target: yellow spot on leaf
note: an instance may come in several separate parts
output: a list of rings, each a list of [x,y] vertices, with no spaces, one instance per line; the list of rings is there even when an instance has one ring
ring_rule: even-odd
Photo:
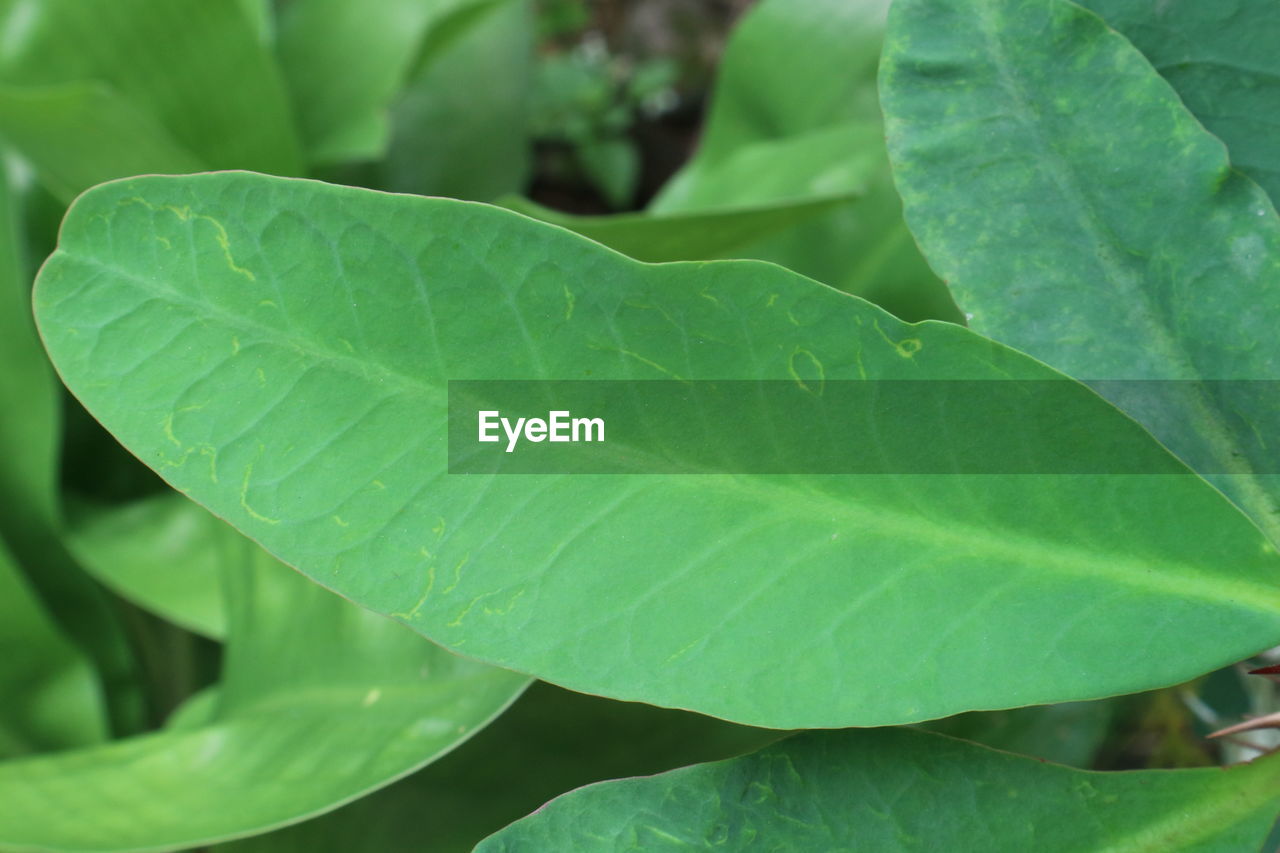
[[[576,295],[565,285],[563,291],[566,302],[566,308],[564,317],[565,321],[571,320],[574,311],[576,300]]]
[[[242,481],[239,499],[241,507],[249,516],[258,521],[273,525],[280,523],[279,519],[273,519],[258,512],[251,507],[248,502],[248,492],[254,466],[251,462],[245,469]]]
[[[788,361],[788,371],[795,382],[804,390],[816,396],[821,396],[825,386],[825,371],[822,363],[813,353],[796,345]],[[807,378],[801,375],[800,370],[810,374]]]

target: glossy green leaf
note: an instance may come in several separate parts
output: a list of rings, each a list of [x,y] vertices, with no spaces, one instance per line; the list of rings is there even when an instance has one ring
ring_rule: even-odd
[[[1206,132],[1139,52],[1094,14],[1064,0],[904,0],[896,4],[881,77],[895,172],[911,226],[933,267],[947,280],[974,327],[1082,379],[1187,379],[1175,392],[1128,381],[1104,390],[1194,468],[1207,474],[1271,536],[1280,542],[1280,482],[1270,444],[1280,432],[1280,399],[1248,381],[1280,378],[1280,352],[1274,331],[1280,324],[1280,219],[1265,192],[1230,166],[1222,143]]]
[[[6,33],[5,49],[0,55],[0,83],[13,87],[86,86],[95,82],[108,89],[72,88],[51,95],[49,120],[54,126],[42,130],[29,126],[40,116],[28,102],[24,135],[52,134],[70,119],[80,116],[87,122],[78,131],[87,136],[105,128],[113,152],[128,130],[129,116],[146,115],[136,137],[160,125],[179,146],[195,155],[208,168],[248,168],[293,175],[301,169],[289,106],[280,75],[241,3],[228,0],[175,0],[159,4],[148,0],[117,0],[87,5],[77,0],[3,0],[0,4],[0,29]],[[124,176],[141,162],[140,154],[118,149],[124,158],[111,177]],[[166,144],[157,141],[142,143],[149,152]]]
[[[730,257],[738,249],[851,201],[855,197],[851,194],[810,198],[797,201],[666,214],[640,213],[605,216],[581,216],[560,212],[521,198],[507,198],[499,202],[502,206],[528,216],[566,228],[638,260],[653,263],[687,260],[703,260]]]
[[[0,540],[0,697],[0,758],[86,745],[103,739],[106,734],[96,678],[83,658],[50,620]]]
[[[747,757],[676,770],[659,776],[602,783],[568,793],[477,846],[477,853],[512,851],[665,851],[763,849],[804,853],[819,850],[938,851],[1138,853],[1144,851],[1235,853],[1258,850],[1280,809],[1280,760],[1270,759],[1231,769],[1098,773],[1075,770],[946,738],[901,729],[801,734]]]
[[[1153,4],[1139,0],[1085,0],[1079,4],[1094,11],[1133,42],[1177,92],[1184,103],[1205,126],[1227,144],[1233,165],[1265,187],[1274,202],[1280,198],[1280,145],[1276,143],[1275,120],[1280,111],[1280,9],[1265,0],[1223,0],[1211,3],[1183,0]]]
[[[601,780],[661,772],[695,762],[717,760],[755,750],[784,735],[772,730],[745,728],[698,715],[572,693],[538,681],[501,716],[456,751],[400,782],[322,817],[275,832],[216,848],[216,853],[347,853],[365,849],[381,853],[419,853],[425,847],[433,853],[469,853],[476,843],[566,791]]]
[[[443,40],[424,56],[390,109],[391,133],[385,159],[381,166],[382,186],[389,190],[487,201],[523,189],[530,169],[530,145],[527,132],[527,107],[533,64],[533,14],[527,3],[506,0],[472,3],[427,33]],[[440,32],[449,29],[448,20],[456,20],[459,31],[448,38]]]
[[[202,160],[180,145],[155,118],[112,90],[101,83],[72,83],[38,87],[0,87],[0,133],[32,163],[50,190],[67,203],[87,187],[129,174],[195,172],[205,168]]]
[[[745,261],[645,266],[562,230],[492,207],[239,173],[116,181],[80,197],[37,284],[37,319],[59,372],[88,408],[156,472],[319,582],[378,612],[391,614],[452,649],[581,690],[779,727],[865,725],[943,716],[957,711],[1101,696],[1177,682],[1277,643],[1280,559],[1251,524],[1126,419],[1083,390],[1060,413],[1064,423],[1086,423],[1103,459],[1169,475],[992,476],[448,475],[446,465],[446,380],[527,378],[796,380],[919,379],[1063,379],[1036,362],[950,323],[903,324],[871,305],[774,266]],[[944,407],[911,419],[911,428],[958,455],[988,434],[950,428]],[[995,440],[1003,455],[1056,460],[1065,449],[1036,429]]]
[[[207,513],[193,512],[189,502],[173,494],[164,494],[119,507],[83,509],[69,536],[70,545],[83,566],[105,585],[132,602],[194,632],[216,639],[225,635],[223,592],[219,574],[220,555],[216,544],[224,534],[225,525]]]
[[[301,134],[311,161],[325,163],[375,157],[385,148],[390,130],[388,110],[410,71],[428,33],[471,6],[494,0],[295,0],[282,7],[277,25],[277,51],[294,98]]]
[[[210,716],[156,732],[85,749],[0,763],[0,850],[107,851],[177,849],[258,832],[326,811],[412,771],[456,746],[506,707],[527,683],[517,675],[457,658],[390,621],[355,606],[306,581],[224,525],[220,544],[228,586],[229,618],[225,673]],[[204,511],[188,503],[191,514]]]

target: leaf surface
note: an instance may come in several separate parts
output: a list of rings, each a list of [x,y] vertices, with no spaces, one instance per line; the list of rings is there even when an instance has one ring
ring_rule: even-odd
[[[1269,759],[1236,768],[1102,773],[1075,770],[942,737],[898,729],[811,733],[790,738],[749,756],[680,769],[656,776],[599,783],[564,795],[476,846],[477,853],[536,850],[629,851],[747,850],[762,845],[773,851],[855,850],[900,851],[962,850],[1130,853],[1160,850],[1223,853],[1258,850],[1280,809],[1280,761]]]
[[[1099,388],[1197,470],[1204,472],[1276,540],[1280,540],[1280,482],[1270,444],[1280,433],[1280,395],[1254,381],[1280,379],[1280,350],[1273,330],[1280,325],[1280,219],[1265,192],[1232,168],[1221,143],[1203,128],[1141,54],[1093,13],[1063,0],[902,1],[894,6],[881,80],[896,178],[909,223],[935,270],[948,281],[971,326],[1085,380],[1181,380],[1176,393],[1149,394],[1151,383],[1117,382]]]
[[[781,380],[928,379],[1064,380],[1038,363],[950,323],[902,324],[875,307],[777,267],[748,261],[645,266],[574,235],[489,206],[236,173],[181,178],[141,178],[104,185],[77,201],[37,285],[38,322],[59,372],[91,411],[159,474],[321,583],[376,611],[393,615],[450,648],[584,691],[690,709],[774,727],[868,725],[949,715],[961,710],[1094,697],[1181,681],[1274,644],[1280,628],[1276,554],[1250,523],[1127,420],[1083,389],[1063,411],[1110,461],[1148,465],[1152,474],[1060,476],[448,475],[445,384],[449,379]],[[882,452],[885,430],[907,430],[958,455],[990,429],[950,424],[946,407],[839,426],[842,438]],[[1054,460],[1067,451],[1038,430],[996,443],[1005,457]]]
[[[107,851],[181,849],[258,832],[324,812],[410,772],[455,747],[501,711],[526,686],[525,678],[455,657],[399,626],[322,590],[274,560],[225,525],[221,525],[222,570],[228,583],[229,620],[224,677],[212,703],[188,712],[185,724],[95,747],[0,763],[0,850]],[[203,515],[202,509],[186,501],[187,513]]]

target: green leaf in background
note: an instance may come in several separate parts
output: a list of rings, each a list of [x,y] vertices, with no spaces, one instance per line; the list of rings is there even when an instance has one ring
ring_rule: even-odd
[[[1212,132],[1227,144],[1233,165],[1264,187],[1274,201],[1280,199],[1280,146],[1276,143],[1275,117],[1280,114],[1280,17],[1274,5],[1264,0],[1207,3],[1194,0],[1176,0],[1154,4],[1140,0],[1084,0],[1079,4],[1101,15],[1108,24],[1127,36],[1174,88],[1187,107]]]
[[[847,123],[878,124],[878,106],[874,84],[888,0],[762,0],[737,24],[718,70],[712,105],[695,159],[695,164],[718,162],[739,152],[744,145],[788,139]],[[795,87],[801,80],[806,88]]]
[[[452,379],[718,379],[781,380],[932,379],[1064,380],[1038,363],[951,323],[903,324],[871,305],[772,265],[745,261],[645,266],[572,234],[487,205],[398,195],[241,173],[141,178],[106,184],[77,201],[37,285],[37,317],[52,358],[71,389],[128,448],[170,481],[316,580],[363,605],[398,618],[452,649],[584,691],[672,706],[774,727],[868,725],[917,720],[968,710],[1097,697],[1179,682],[1277,643],[1280,559],[1251,524],[1127,419],[1082,389],[1059,413],[1064,423],[1086,422],[1107,460],[1167,474],[1052,476],[447,475],[446,381]],[[911,414],[919,438],[962,455],[990,429],[953,430],[942,409]],[[1039,429],[996,440],[1003,455],[1051,460],[1069,451]],[[1135,647],[1133,625],[1147,626]]]
[[[94,81],[48,86],[0,87],[0,134],[32,163],[49,189],[67,203],[85,189],[103,181],[133,174],[195,172],[205,169],[203,161],[173,139],[170,133],[150,114],[140,110],[114,90]]]
[[[274,0],[238,0],[244,14],[251,24],[260,41],[267,44],[273,41],[275,24],[274,15]]]
[[[1130,381],[1101,388],[1196,470],[1203,471],[1276,540],[1280,541],[1280,482],[1271,443],[1280,433],[1280,398],[1244,380],[1280,380],[1280,290],[1280,219],[1265,192],[1231,168],[1221,142],[1204,130],[1141,53],[1092,13],[1064,0],[902,0],[895,2],[881,79],[896,178],[912,229],[936,271],[946,279],[973,327],[1084,380],[1184,379],[1177,393]]]
[[[228,586],[228,637],[224,677],[207,720],[188,709],[184,725],[91,748],[0,763],[0,850],[111,851],[182,848],[262,831],[326,811],[412,771],[456,746],[504,709],[527,684],[520,676],[454,657],[393,622],[363,610],[309,583],[224,525],[220,545]],[[205,513],[187,502],[188,513]]]
[[[859,124],[851,122],[784,139],[742,144],[739,148],[706,165],[700,160],[694,161],[696,165],[677,174],[665,187],[650,209],[655,214],[695,211],[825,197],[863,190],[883,164],[884,156],[881,128],[874,124]]]
[[[7,549],[0,540],[0,698],[0,758],[87,745],[105,739],[106,733],[96,677],[84,658],[50,620],[13,561]]]
[[[25,574],[42,605],[14,601],[15,615],[32,607],[47,606],[51,618],[85,658],[97,664],[97,673],[81,665],[70,679],[100,679],[105,692],[98,694],[92,713],[103,713],[103,702],[115,728],[133,729],[138,697],[129,686],[132,665],[119,624],[100,590],[70,559],[59,539],[61,524],[57,479],[58,447],[61,436],[61,393],[32,321],[23,222],[23,202],[8,172],[14,164],[5,152],[0,159],[0,415],[0,445],[11,450],[0,455],[0,537],[14,557],[19,575]],[[20,635],[10,634],[5,639],[16,649],[26,647]],[[89,714],[90,709],[76,707],[67,712],[74,716]],[[32,637],[33,650],[52,641]],[[9,586],[21,587],[27,582],[16,576]],[[24,700],[16,695],[8,700],[21,706]]]
[[[141,153],[168,152],[167,138],[199,159],[205,168],[250,168],[282,174],[298,174],[301,165],[284,85],[272,59],[239,2],[228,0],[177,0],[158,4],[149,0],[120,0],[86,5],[78,0],[3,0],[0,4],[0,29],[6,33],[6,49],[0,57],[0,84],[4,84],[9,116],[17,121],[14,142],[32,141],[28,154],[42,163],[39,141],[51,139],[72,119],[82,118],[81,136],[104,132],[104,149],[91,155],[101,166],[91,175],[100,177],[103,169],[115,178],[129,174],[143,162]],[[160,126],[166,130],[157,141],[144,141],[142,136]],[[104,161],[113,154],[121,157],[120,165],[112,170]],[[148,171],[170,166],[172,159],[158,160]],[[131,134],[127,124],[141,120],[144,125]],[[130,150],[130,139],[143,145],[142,152]],[[64,139],[68,154],[75,154],[72,142]],[[0,123],[0,138],[10,130]],[[63,161],[60,169],[70,171],[72,165]],[[21,88],[33,88],[23,99]]]
[[[662,190],[649,208],[654,213],[696,210],[796,198],[815,193],[822,195],[861,187],[884,159],[874,81],[887,3],[883,0],[763,0],[745,15],[734,30],[719,67],[709,113],[694,157]]]
[[[1230,769],[1098,773],[1075,770],[946,738],[898,729],[805,733],[741,758],[677,770],[654,777],[599,783],[565,795],[478,845],[477,853],[538,850],[609,851],[767,850],[800,853],[822,850],[914,851],[1042,851],[1046,853],[1136,853],[1140,851],[1230,853],[1258,850],[1280,809],[1280,760],[1273,758]]]
[[[753,206],[727,207],[695,212],[664,214],[641,213],[600,216],[580,216],[561,212],[519,197],[503,198],[498,203],[502,206],[533,218],[566,228],[638,260],[651,263],[731,257],[735,250],[804,220],[820,215],[855,198],[852,193]]]
[[[0,366],[0,412],[0,446],[14,450],[0,454],[0,532],[7,537],[29,537],[33,528],[52,528],[60,511],[57,490],[57,466],[61,403],[57,380],[38,338],[31,314],[31,287],[24,268],[21,209],[8,172],[13,163],[8,157],[0,157]]]
[[[83,508],[68,537],[70,547],[83,566],[102,583],[126,599],[186,629],[217,640],[225,636],[225,616],[219,567],[220,555],[216,544],[225,534],[226,525],[207,513],[194,511],[190,502],[175,494],[162,494],[119,507]]]
[[[381,165],[382,186],[389,190],[488,201],[523,188],[530,170],[527,108],[534,53],[534,25],[529,3],[507,0],[473,2],[453,17],[460,31],[448,39],[438,33],[447,23],[432,30],[442,42],[424,55],[390,109],[391,133],[385,161]]]
[[[929,731],[975,742],[993,748],[1081,768],[1091,767],[1119,714],[1121,699],[1086,701],[963,714],[923,724],[923,728]]]
[[[866,197],[735,252],[739,256],[774,261],[844,291],[866,297],[905,319],[961,319],[944,286],[922,260],[902,219],[898,198],[891,185],[875,88],[875,77],[887,3],[882,0],[764,0],[745,15],[725,50],[703,136],[693,159],[663,189],[648,208],[654,214],[709,212],[717,208],[857,189]]]
[[[600,780],[660,772],[695,762],[722,759],[760,748],[783,735],[777,731],[741,727],[698,715],[572,693],[538,681],[492,724],[453,752],[401,782],[322,817],[280,831],[216,848],[216,853],[350,853],[361,849],[383,853],[469,853],[477,842],[564,792]]]
[[[383,152],[390,134],[389,110],[432,29],[447,26],[451,17],[467,14],[471,6],[491,4],[505,0],[294,0],[282,7],[277,24],[277,51],[295,103],[301,134],[310,162],[325,164],[344,160],[376,158]]]

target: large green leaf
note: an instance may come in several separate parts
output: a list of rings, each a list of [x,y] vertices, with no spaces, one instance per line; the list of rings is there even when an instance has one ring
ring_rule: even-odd
[[[0,758],[86,745],[102,739],[106,734],[96,680],[85,661],[51,621],[11,559],[8,550],[0,540],[0,697]]]
[[[224,525],[220,543],[228,582],[229,620],[225,676],[207,718],[188,712],[182,725],[96,747],[0,763],[0,850],[106,851],[175,849],[258,832],[323,812],[404,775],[456,746],[497,715],[527,683],[517,675],[457,658],[390,621],[363,610],[311,584]],[[187,502],[187,512],[203,515],[203,510]]]
[[[932,265],[947,280],[974,327],[1084,379],[1166,379],[1181,383],[1110,382],[1102,390],[1196,469],[1205,473],[1280,542],[1280,503],[1274,454],[1267,445],[1280,435],[1280,398],[1250,380],[1280,379],[1280,352],[1273,330],[1280,326],[1280,219],[1265,192],[1229,165],[1222,143],[1205,131],[1141,54],[1094,14],[1064,0],[904,0],[896,4],[881,78],[896,177],[910,224]]]
[[[1102,773],[1075,770],[942,737],[901,730],[810,733],[793,737],[750,756],[677,770],[654,777],[600,783],[569,793],[478,845],[477,853],[512,851],[664,851],[764,849],[800,853],[822,850],[935,851],[1142,853],[1146,851],[1236,853],[1258,850],[1280,810],[1280,760],[1272,758],[1231,769]]]
[[[452,18],[477,5],[488,5],[502,0],[294,0],[282,8],[277,25],[277,50],[295,100],[302,137],[311,161],[324,163],[375,157],[384,149],[390,134],[389,108],[432,29],[448,25]]]
[[[560,229],[487,205],[398,195],[240,173],[117,181],[80,197],[37,284],[37,320],[64,381],[125,445],[170,481],[316,580],[379,612],[392,614],[450,648],[581,690],[779,727],[865,725],[942,716],[961,710],[1101,696],[1176,682],[1248,655],[1280,639],[1279,559],[1253,526],[1116,411],[1040,364],[951,323],[903,324],[871,305],[771,265],[743,261],[645,266]],[[1062,476],[451,475],[446,472],[447,379],[660,379],[823,381],[870,379],[1019,379],[1078,389],[1052,417],[1080,425],[1099,466],[1166,473]],[[1008,459],[1055,460],[1089,448],[1057,444],[1055,431],[993,432],[992,422],[950,423],[943,403],[839,424],[839,442],[885,454],[895,442],[909,460],[924,443],[954,459],[987,448]],[[617,400],[627,406],[637,386],[623,383]],[[685,451],[665,445],[639,449],[659,455]]]
[[[1133,42],[1175,89],[1188,108],[1211,131],[1227,144],[1233,164],[1266,188],[1273,201],[1280,199],[1280,145],[1276,142],[1275,119],[1280,110],[1280,9],[1265,0],[1208,3],[1195,0],[1176,0],[1154,4],[1140,0],[1084,0],[1079,4],[1096,12]]]
[[[41,130],[35,104],[26,104],[22,139],[51,135],[73,117],[84,117],[77,133],[85,137],[107,129],[110,152],[127,132],[127,118],[143,114],[147,126],[163,126],[181,148],[191,152],[208,168],[249,168],[294,175],[302,168],[283,82],[253,23],[236,0],[121,0],[86,5],[78,0],[3,0],[0,4],[0,26],[6,34],[6,48],[0,56],[0,83],[17,88],[99,84],[109,91],[68,88],[48,102],[50,126]],[[124,176],[139,163],[138,154],[119,149],[124,158],[111,177]],[[161,144],[141,140],[145,151]]]
[[[782,736],[778,731],[740,727],[698,715],[567,692],[538,681],[500,717],[457,750],[405,780],[318,819],[218,848],[218,853],[342,853],[367,850],[383,853],[469,853],[477,842],[562,793],[595,781],[660,772],[695,762],[722,759],[760,748]]]

